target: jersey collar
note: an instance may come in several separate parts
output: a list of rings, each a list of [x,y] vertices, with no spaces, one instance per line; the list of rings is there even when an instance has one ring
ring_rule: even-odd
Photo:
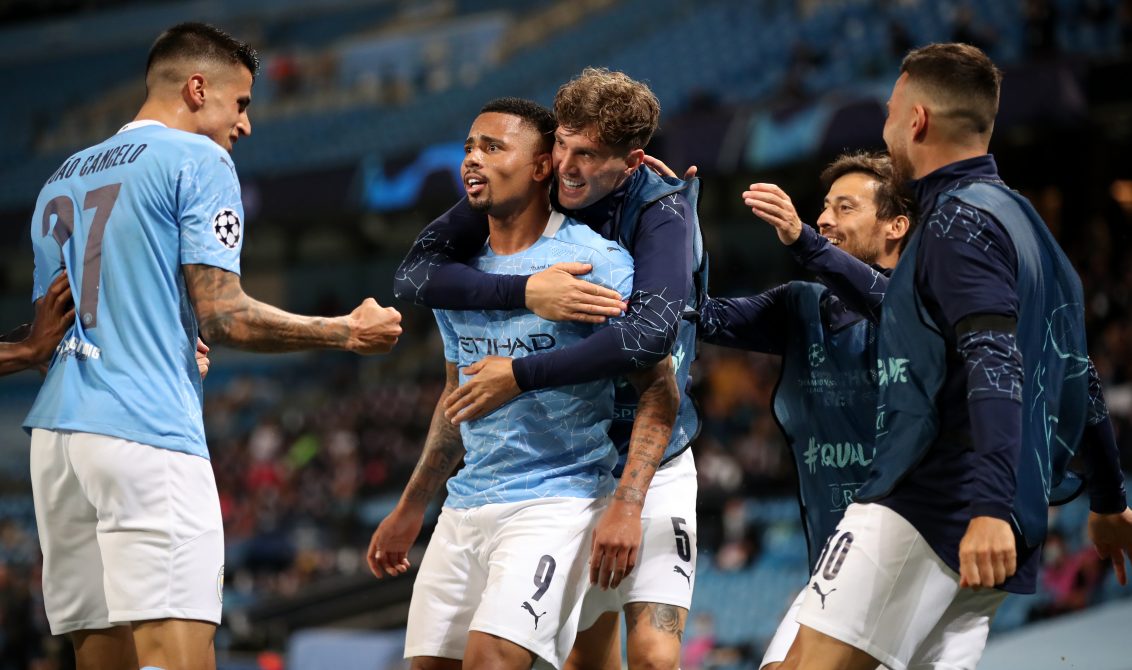
[[[164,123],[154,120],[137,120],[126,124],[117,131],[118,134],[146,126],[157,126],[166,127]]]

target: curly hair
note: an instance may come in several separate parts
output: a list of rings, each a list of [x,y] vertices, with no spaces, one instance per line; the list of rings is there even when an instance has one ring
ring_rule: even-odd
[[[645,148],[658,127],[660,108],[657,98],[646,84],[634,80],[622,72],[590,67],[558,89],[554,102],[554,112],[560,126],[576,131],[593,127],[598,141],[609,146],[628,151]]]

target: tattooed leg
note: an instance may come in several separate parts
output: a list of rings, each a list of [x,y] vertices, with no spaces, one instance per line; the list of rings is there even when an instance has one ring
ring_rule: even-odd
[[[684,608],[660,603],[629,603],[624,607],[628,638],[627,642],[629,666],[630,670],[659,669],[678,670],[680,661],[680,647],[685,627],[688,610]]]

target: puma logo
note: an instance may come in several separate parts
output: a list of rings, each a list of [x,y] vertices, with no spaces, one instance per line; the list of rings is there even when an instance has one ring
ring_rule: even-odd
[[[687,581],[690,589],[690,582],[691,574],[686,572],[677,564],[674,568],[674,572],[679,574],[683,576]]]
[[[546,614],[545,610],[542,614],[537,614],[534,610],[532,606],[526,601],[524,601],[521,606],[524,609],[530,613],[534,618],[534,627],[537,631],[538,622],[540,618]]]
[[[824,611],[826,597],[838,589],[835,588],[831,589],[829,592],[825,593],[822,592],[817,582],[816,581],[812,583],[812,588],[821,598],[821,606]]]

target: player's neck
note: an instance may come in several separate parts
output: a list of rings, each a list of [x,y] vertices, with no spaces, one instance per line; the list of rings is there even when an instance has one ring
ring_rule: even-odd
[[[547,196],[533,199],[514,212],[497,216],[489,213],[488,218],[490,235],[489,244],[493,252],[500,255],[508,255],[520,252],[532,246],[542,235],[546,227],[551,212]]]
[[[988,153],[987,147],[970,145],[952,145],[940,143],[926,147],[913,158],[914,178],[919,179],[941,168],[954,163],[984,155]]]
[[[195,118],[183,105],[170,104],[158,99],[149,99],[141,107],[133,120],[138,121],[150,120],[159,122],[170,128],[190,132],[196,132]]]

